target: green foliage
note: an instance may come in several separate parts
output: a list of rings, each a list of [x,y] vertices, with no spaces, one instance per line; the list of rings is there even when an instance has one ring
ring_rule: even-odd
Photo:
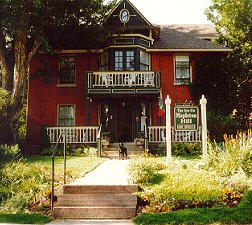
[[[215,24],[220,36],[219,41],[221,44],[226,45],[234,50],[228,57],[229,76],[230,86],[229,90],[225,89],[223,91],[227,92],[231,91],[232,95],[232,106],[236,111],[236,117],[239,122],[239,124],[243,130],[248,129],[248,118],[251,111],[250,104],[250,99],[252,92],[251,87],[252,65],[251,60],[252,40],[249,40],[249,34],[252,30],[252,4],[251,0],[212,0],[212,4],[206,12],[209,19]],[[225,99],[223,99],[223,103],[225,104]]]
[[[0,144],[6,144],[11,142],[10,127],[9,128],[8,117],[8,113],[9,107],[11,104],[11,98],[9,92],[1,88],[0,89]]]
[[[247,135],[243,133],[238,134],[235,138],[231,136],[229,139],[226,135],[225,138],[225,142],[221,145],[214,142],[208,144],[208,155],[206,159],[206,168],[212,168],[218,172],[222,176],[231,176],[237,173],[244,173],[248,176],[252,176],[252,135],[250,130]]]
[[[172,155],[176,156],[180,156],[189,155],[194,156],[201,155],[202,153],[202,149],[200,144],[194,143],[187,143],[177,142],[179,143],[174,143],[172,146]]]
[[[7,163],[1,171],[1,189],[4,190],[1,194],[4,209],[12,211],[18,211],[30,208],[35,205],[41,209],[44,207],[48,207],[48,203],[45,206],[44,202],[48,202],[49,198],[51,177],[50,173],[48,168],[39,164],[29,165],[22,159],[11,161],[12,162]]]
[[[207,124],[208,128],[209,136],[211,140],[215,140],[217,142],[221,142],[225,139],[223,139],[223,134],[227,134],[229,135],[234,134],[236,133],[238,129],[238,125],[237,122],[233,116],[229,115],[225,115],[224,113],[220,112],[216,112],[209,110],[207,113]]]
[[[129,182],[131,183],[140,184],[144,186],[147,185],[149,185],[154,182],[160,177],[158,173],[159,170],[162,170],[167,167],[162,163],[157,161],[157,159],[155,158],[150,157],[146,158],[144,157],[140,157],[140,158],[133,160],[130,161],[129,168],[130,179]]]
[[[0,170],[3,164],[7,162],[17,158],[19,157],[20,149],[19,150],[18,145],[13,146],[1,145],[0,146],[0,159],[1,157],[0,166]]]

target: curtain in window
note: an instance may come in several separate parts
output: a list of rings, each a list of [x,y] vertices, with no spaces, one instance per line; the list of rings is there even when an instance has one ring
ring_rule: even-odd
[[[74,106],[59,106],[59,126],[74,126]]]

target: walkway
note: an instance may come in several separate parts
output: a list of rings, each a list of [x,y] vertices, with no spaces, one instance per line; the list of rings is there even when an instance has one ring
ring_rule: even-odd
[[[87,174],[83,177],[79,179],[70,184],[77,185],[127,185],[128,183],[128,176],[127,169],[130,160],[122,160],[114,159],[112,160],[108,160],[99,165],[96,169]],[[48,224],[49,225],[85,225],[133,225],[133,222],[130,220],[56,220]]]

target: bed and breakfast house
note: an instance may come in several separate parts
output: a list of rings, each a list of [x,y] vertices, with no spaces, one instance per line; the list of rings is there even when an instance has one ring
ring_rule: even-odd
[[[172,100],[172,107],[179,103],[192,102],[189,85],[194,80],[195,58],[205,54],[211,57],[231,51],[227,48],[211,43],[212,39],[217,38],[215,30],[209,25],[154,25],[128,0],[121,0],[112,11],[106,21],[105,27],[112,31],[106,38],[100,46],[85,48],[88,34],[83,31],[76,39],[57,37],[61,49],[57,54],[49,55],[39,53],[33,58],[30,69],[31,78],[29,78],[26,153],[40,154],[41,134],[42,127],[46,128],[51,142],[55,143],[60,132],[65,131],[68,135],[68,142],[85,143],[96,143],[100,131],[108,137],[111,143],[126,142],[133,142],[139,135],[144,133],[149,141],[161,141],[160,130],[165,124],[165,114],[163,110],[162,99],[169,95]],[[70,27],[64,34],[71,33]],[[154,132],[159,134],[154,140]]]

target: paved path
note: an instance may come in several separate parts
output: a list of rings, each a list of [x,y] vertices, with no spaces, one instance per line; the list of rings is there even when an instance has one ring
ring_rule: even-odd
[[[128,183],[128,176],[127,169],[129,162],[129,160],[122,160],[114,159],[112,160],[108,160],[99,165],[96,169],[87,174],[83,177],[79,179],[70,184],[79,185],[84,185],[82,184],[89,185],[127,185]]]
[[[129,164],[129,160],[122,160],[114,159],[112,160],[108,160],[99,165],[96,169],[87,174],[83,177],[79,179],[70,184],[79,185],[127,185],[128,183],[128,177],[127,168]],[[103,225],[133,225],[133,222],[130,220],[56,220],[47,224],[49,225]]]

